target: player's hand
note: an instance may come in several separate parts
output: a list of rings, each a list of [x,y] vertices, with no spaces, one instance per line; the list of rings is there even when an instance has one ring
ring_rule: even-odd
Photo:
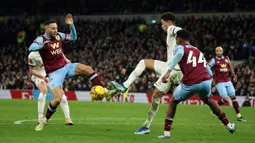
[[[235,82],[237,82],[237,77],[238,76],[234,75],[233,80]]]
[[[43,79],[47,84],[49,82],[48,78],[44,76]]]
[[[73,24],[73,22],[72,13],[71,15],[70,13],[66,15],[66,20],[65,21],[67,25],[69,25]]]
[[[167,83],[169,79],[171,72],[169,69],[166,74],[163,76],[162,81],[163,83]]]
[[[66,58],[65,60],[67,64],[70,64],[72,62],[70,60]]]

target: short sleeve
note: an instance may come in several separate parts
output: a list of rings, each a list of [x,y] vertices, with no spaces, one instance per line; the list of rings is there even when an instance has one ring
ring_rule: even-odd
[[[29,66],[36,66],[36,64],[33,54],[34,56],[33,52],[31,52],[28,57],[28,62]]]
[[[167,34],[173,36],[175,36],[178,31],[182,29],[182,28],[175,26],[169,26],[167,30]]]
[[[216,59],[212,58],[208,65],[211,67],[213,67],[215,64],[215,60]]]

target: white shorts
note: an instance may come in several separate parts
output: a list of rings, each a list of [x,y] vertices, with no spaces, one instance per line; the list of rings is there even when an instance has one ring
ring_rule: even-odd
[[[182,79],[183,75],[181,71],[182,70],[173,70],[171,73],[170,78],[171,76],[170,81],[169,79],[167,83],[163,83],[162,80],[163,77],[168,70],[168,69],[166,66],[163,70],[162,74],[161,75],[157,81],[154,85],[158,90],[166,94],[169,90],[173,91],[180,83],[181,79]]]
[[[32,75],[31,79],[35,84],[37,87],[38,88],[39,88],[39,84],[42,82],[46,82],[44,80],[33,75]]]
[[[160,61],[158,60],[154,60],[154,71],[156,72],[156,76],[159,77],[160,77],[164,70],[167,66],[167,62]]]

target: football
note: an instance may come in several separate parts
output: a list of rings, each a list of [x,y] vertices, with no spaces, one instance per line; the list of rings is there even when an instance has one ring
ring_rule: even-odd
[[[93,86],[90,91],[90,95],[93,100],[102,100],[106,94],[104,87],[97,85],[95,86]]]

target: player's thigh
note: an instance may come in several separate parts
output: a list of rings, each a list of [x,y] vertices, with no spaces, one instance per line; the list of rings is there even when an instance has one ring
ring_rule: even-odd
[[[154,71],[155,71],[154,67],[155,61],[154,59],[143,59],[144,61],[144,65],[145,63],[146,69],[148,69]]]
[[[71,63],[69,64],[68,65],[68,71],[66,77],[74,77],[76,74],[76,70],[79,64],[80,63]]]
[[[232,82],[228,81],[230,82],[225,83],[227,84],[226,87],[228,96],[231,96],[229,97],[234,96],[235,96],[235,90],[233,85]]]
[[[165,68],[161,75],[158,79],[154,85],[154,87],[155,87],[160,91],[164,93],[167,93],[171,88],[171,87],[173,84],[171,80],[167,80],[169,81],[167,83],[163,83],[162,80],[162,79],[164,75],[167,71],[167,68]]]
[[[39,86],[37,86],[40,91],[40,92],[45,93],[47,93],[48,88],[47,87],[47,83],[45,81],[41,81],[38,85]]]
[[[216,88],[219,94],[222,98],[224,98],[228,97],[226,85],[225,87],[225,83],[218,83],[217,85],[216,83]]]
[[[44,80],[33,75],[31,79],[39,90],[40,90],[40,92],[46,93],[47,91],[47,85]]]
[[[167,63],[162,61],[156,60],[154,60],[154,68],[153,66],[155,73],[156,71],[156,73],[158,77],[163,73],[165,68],[166,68],[167,64]]]
[[[64,94],[63,89],[61,87],[57,87],[52,90],[51,91],[51,92],[53,96],[53,100],[58,101],[60,103],[62,99],[62,97]]]
[[[75,71],[75,75],[90,75],[94,73],[94,71],[91,66],[86,65],[84,64],[78,63],[76,66]]]
[[[58,87],[62,87],[63,84],[68,71],[66,67],[66,66],[62,68],[49,74],[48,77],[49,82],[48,83],[48,87],[51,91]]]
[[[187,86],[183,84],[181,84],[177,86],[173,94],[174,100],[180,102],[180,101],[184,101],[188,99],[189,98],[194,95],[194,91],[192,86]]]
[[[198,90],[198,94],[201,100],[206,99],[208,99],[211,95],[212,80],[207,80],[202,82],[198,85],[200,86]]]
[[[159,89],[155,88],[153,92],[153,96],[156,96],[160,98],[164,95],[164,92],[160,91]]]

